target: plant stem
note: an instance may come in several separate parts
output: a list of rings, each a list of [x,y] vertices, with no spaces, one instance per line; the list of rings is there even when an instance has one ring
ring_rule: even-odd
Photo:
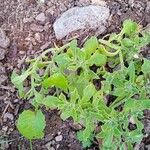
[[[121,70],[125,69],[124,68],[124,62],[121,50],[119,52],[119,57],[121,66]]]
[[[30,139],[30,150],[33,150],[32,141]]]

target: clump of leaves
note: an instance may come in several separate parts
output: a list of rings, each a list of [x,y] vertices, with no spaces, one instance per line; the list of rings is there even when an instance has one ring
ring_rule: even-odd
[[[140,120],[143,116],[143,109],[150,109],[150,60],[143,58],[140,52],[141,48],[149,44],[150,44],[150,33],[141,33],[138,24],[130,20],[126,20],[123,24],[123,28],[119,34],[113,33],[101,39],[97,39],[96,37],[92,37],[86,41],[82,48],[78,48],[76,39],[60,48],[58,47],[52,48],[45,51],[36,58],[28,60],[29,67],[19,75],[17,73],[13,72],[11,80],[18,90],[20,97],[26,99],[30,99],[31,102],[35,109],[34,111],[28,110],[24,110],[20,115],[17,124],[18,129],[22,135],[31,140],[32,139],[42,138],[44,135],[43,131],[45,126],[45,120],[41,109],[44,105],[46,108],[57,109],[61,110],[61,118],[64,120],[71,117],[75,123],[81,123],[85,128],[77,133],[77,137],[82,143],[84,147],[89,147],[94,137],[102,140],[102,145],[99,146],[103,149],[116,150],[132,149],[134,143],[141,141],[144,135],[142,134],[143,125]],[[30,80],[30,87],[27,91],[24,83],[26,79]],[[98,125],[98,123],[101,123],[101,130],[97,134],[95,129]],[[129,126],[130,122],[135,125],[135,129],[130,129]],[[51,57],[47,57],[49,53],[52,53]],[[97,81],[99,86],[96,85],[94,81]],[[95,65],[97,69],[92,69]]]

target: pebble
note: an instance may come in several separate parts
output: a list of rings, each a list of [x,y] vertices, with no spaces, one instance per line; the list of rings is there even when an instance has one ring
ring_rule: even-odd
[[[40,33],[35,33],[34,37],[37,42],[41,43],[42,42],[41,39]]]
[[[8,129],[8,126],[3,126],[2,129],[5,133]]]
[[[6,73],[5,67],[2,66],[2,63],[0,63],[0,74],[2,74]]]
[[[2,76],[0,73],[0,85],[5,82],[8,78],[6,75],[2,74]]]
[[[60,135],[55,137],[56,142],[58,142],[62,141],[63,137],[64,136]]]
[[[107,3],[105,1],[101,0],[92,0],[92,4],[95,5],[107,6]]]
[[[50,143],[49,141],[46,145],[45,143],[45,147],[49,150],[55,150],[55,148],[51,146],[52,144],[51,140]]]
[[[3,32],[5,31],[0,28],[0,47],[5,48],[9,47],[10,43],[10,39],[7,37],[5,32]]]
[[[107,21],[110,15],[109,10],[109,8],[102,6],[88,5],[90,6],[80,7],[75,7],[68,10],[62,14],[60,18],[57,19],[53,25],[54,31],[57,39],[61,39],[73,32],[84,29],[92,29],[96,30],[98,27],[98,30],[100,34],[103,33],[106,29]]]
[[[6,50],[2,48],[0,48],[0,60],[3,60],[5,58]]]
[[[29,18],[25,18],[23,19],[23,23],[30,23],[34,21],[35,20],[31,17]]]
[[[44,23],[46,19],[46,17],[44,13],[41,13],[37,15],[35,19],[38,21],[43,22]]]
[[[42,32],[44,29],[42,25],[38,25],[34,23],[33,22],[30,26],[30,29],[33,31],[38,32]]]
[[[15,119],[14,118],[13,114],[12,114],[8,112],[4,114],[4,119],[10,119],[11,121]]]

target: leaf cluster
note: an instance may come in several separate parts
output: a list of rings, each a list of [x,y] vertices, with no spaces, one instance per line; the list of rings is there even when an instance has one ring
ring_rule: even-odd
[[[30,99],[32,104],[35,108],[34,112],[30,110],[25,110],[19,117],[17,124],[18,129],[22,135],[29,139],[41,138],[44,136],[43,132],[45,125],[45,120],[41,110],[43,106],[47,108],[60,110],[62,119],[65,120],[71,117],[75,122],[83,125],[84,129],[78,132],[77,135],[78,139],[82,142],[83,147],[89,147],[94,137],[102,140],[101,150],[119,150],[132,149],[134,143],[141,141],[144,135],[142,134],[143,125],[140,120],[143,116],[143,109],[150,109],[150,60],[144,58],[140,53],[141,48],[142,48],[150,43],[150,33],[141,33],[138,24],[130,20],[125,20],[121,32],[117,34],[115,32],[100,39],[92,37],[86,41],[82,48],[78,48],[77,40],[74,40],[64,46],[52,48],[45,51],[36,58],[27,60],[29,67],[19,75],[15,72],[12,73],[11,80],[18,90],[19,96],[25,99]],[[30,80],[29,88],[25,88],[25,81]],[[95,129],[100,124],[101,129],[98,134]],[[135,127],[135,129],[130,129],[131,122]],[[49,57],[48,53],[52,53],[51,57]]]

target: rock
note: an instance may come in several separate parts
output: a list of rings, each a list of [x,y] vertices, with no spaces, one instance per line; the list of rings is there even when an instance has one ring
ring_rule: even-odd
[[[0,62],[0,85],[7,80],[7,77],[5,67],[4,68]]]
[[[55,150],[55,148],[50,145],[52,145],[51,141],[49,142],[46,144],[45,143],[45,147],[49,150]]]
[[[41,43],[42,42],[41,39],[40,33],[35,33],[34,38],[38,43]]]
[[[2,66],[2,63],[0,63],[0,74],[5,74],[6,72],[5,67]]]
[[[30,29],[33,31],[38,32],[42,32],[44,29],[42,25],[38,25],[33,23],[30,25]]]
[[[29,18],[25,18],[23,19],[23,23],[30,23],[34,21],[35,20],[31,17]]]
[[[0,47],[5,48],[7,48],[10,44],[10,40],[6,35],[4,31],[0,28]]]
[[[92,4],[95,5],[107,6],[107,3],[105,1],[101,0],[92,0]]]
[[[43,139],[47,142],[52,140],[54,135],[52,134],[48,134],[44,136],[46,137]]]
[[[1,75],[0,73],[0,85],[6,81],[7,80],[7,76],[3,74]]]
[[[37,15],[35,19],[38,21],[43,22],[45,22],[46,18],[45,14],[43,13],[39,13],[41,14]]]
[[[7,113],[4,114],[4,119],[10,119],[12,122],[14,119],[14,118],[13,114],[7,112]]]
[[[2,48],[0,48],[0,60],[3,60],[5,57],[6,50]]]
[[[58,142],[62,141],[63,137],[64,136],[60,135],[55,137],[56,142]]]
[[[98,28],[100,34],[104,32],[106,28],[107,22],[107,18],[108,20],[110,13],[109,15],[109,10],[108,8],[103,6],[99,6],[89,5],[90,6],[80,7],[75,7],[70,9],[64,13],[62,15],[58,20],[57,19],[53,25],[53,26],[55,33],[57,39],[61,39],[70,33],[71,33],[78,30],[85,29],[96,29]]]
[[[8,130],[8,126],[4,126],[3,125],[2,130],[6,132]]]

